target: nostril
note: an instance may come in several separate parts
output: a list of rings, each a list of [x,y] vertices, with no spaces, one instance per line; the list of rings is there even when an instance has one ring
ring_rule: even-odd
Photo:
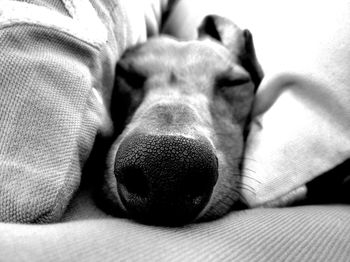
[[[206,196],[207,190],[207,184],[205,181],[201,180],[199,173],[195,173],[190,176],[183,181],[183,194],[189,203],[190,203],[194,206],[200,205],[202,201],[204,196]]]
[[[125,189],[129,194],[133,194],[138,196],[141,197],[146,197],[149,193],[149,187],[147,178],[144,173],[144,172],[141,168],[133,166],[123,167],[118,173],[117,176],[118,181]]]
[[[201,195],[207,192],[211,188],[211,184],[207,176],[204,176],[197,171],[196,171],[185,178],[183,182],[183,189],[185,194],[195,197],[196,196]]]

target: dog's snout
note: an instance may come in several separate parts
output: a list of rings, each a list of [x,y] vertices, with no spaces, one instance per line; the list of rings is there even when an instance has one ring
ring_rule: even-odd
[[[196,218],[206,205],[210,198],[218,177],[218,164],[217,159],[210,144],[204,139],[194,139],[181,136],[151,135],[135,134],[126,138],[120,145],[116,155],[115,164],[115,173],[117,181],[119,197],[130,215],[138,219],[151,223],[176,224],[188,222]]]
[[[199,122],[198,117],[194,109],[187,105],[180,102],[163,102],[152,106],[147,110],[142,121],[148,132],[153,132],[159,134],[183,134],[187,132],[191,132],[189,127],[194,124]]]

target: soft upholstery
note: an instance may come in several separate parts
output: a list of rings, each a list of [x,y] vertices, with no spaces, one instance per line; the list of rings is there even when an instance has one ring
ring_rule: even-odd
[[[341,205],[327,206],[313,206],[267,209],[255,209],[238,212],[234,212],[219,220],[207,223],[190,225],[182,228],[167,228],[146,226],[127,220],[109,217],[96,208],[88,195],[82,193],[74,202],[65,217],[64,222],[50,225],[36,225],[0,224],[0,257],[6,261],[234,261],[241,262],[264,261],[268,262],[275,261],[332,261],[336,262],[349,261],[350,253],[350,207]]]

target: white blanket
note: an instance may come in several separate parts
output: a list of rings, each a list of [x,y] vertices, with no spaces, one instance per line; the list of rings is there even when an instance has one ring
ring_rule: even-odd
[[[350,154],[350,1],[276,1],[264,1],[265,5],[260,4],[253,29],[256,37],[257,53],[260,57],[266,76],[259,90],[254,111],[254,119],[248,141],[243,176],[243,184],[247,185],[243,195],[250,205],[254,206],[270,202],[274,205],[286,204],[305,193],[303,185],[307,182],[345,160]]]
[[[243,197],[250,206],[268,205],[273,206],[287,204],[306,194],[305,183],[342,162],[350,156],[350,11],[350,1],[346,0],[333,1],[329,0],[292,0],[288,1],[264,0],[222,0],[208,1],[192,0],[189,15],[199,23],[201,17],[206,13],[215,13],[229,17],[242,28],[248,28],[253,34],[257,55],[265,73],[265,77],[259,89],[254,110],[254,117],[251,131],[248,138],[243,171]],[[193,33],[189,29],[183,38],[189,38]]]

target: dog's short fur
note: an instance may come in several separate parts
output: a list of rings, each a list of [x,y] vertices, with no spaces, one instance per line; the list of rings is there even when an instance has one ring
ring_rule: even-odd
[[[199,29],[199,37],[196,41],[181,42],[165,36],[153,38],[146,42],[127,51],[118,63],[116,71],[116,82],[112,109],[116,130],[120,135],[113,144],[109,154],[104,190],[111,207],[128,216],[148,223],[165,224],[181,224],[196,220],[217,218],[228,212],[239,199],[240,168],[244,147],[244,136],[256,89],[262,78],[262,71],[257,61],[250,32],[239,28],[229,20],[216,16],[207,16]]]

